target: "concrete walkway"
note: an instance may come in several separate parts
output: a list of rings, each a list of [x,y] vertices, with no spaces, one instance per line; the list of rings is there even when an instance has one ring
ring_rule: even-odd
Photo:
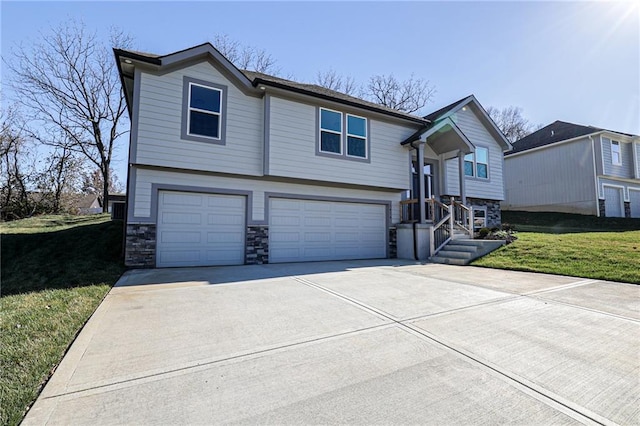
[[[640,424],[640,286],[567,277],[475,268],[381,260],[252,266],[129,271],[123,276],[88,322],[25,419],[24,424],[215,424],[224,423],[341,424]]]

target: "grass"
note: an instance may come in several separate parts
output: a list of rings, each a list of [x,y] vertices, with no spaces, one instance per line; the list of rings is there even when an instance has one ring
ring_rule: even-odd
[[[124,270],[120,257],[122,238],[122,222],[110,220],[107,214],[90,216],[44,216],[0,224],[2,256],[2,281],[0,306],[0,424],[15,425],[21,421],[28,408],[33,402],[79,331]]]
[[[600,218],[577,215],[552,213],[503,212],[503,223],[510,223],[518,232],[518,240],[472,263],[477,266],[535,272],[540,272],[596,279],[626,282],[640,284],[640,220],[634,219]]]

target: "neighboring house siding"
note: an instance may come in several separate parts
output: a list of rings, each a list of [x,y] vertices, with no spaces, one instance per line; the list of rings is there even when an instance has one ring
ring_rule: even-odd
[[[622,178],[633,178],[633,161],[632,144],[621,142],[619,139],[622,164],[618,165],[612,164],[611,147],[611,139],[606,137],[602,137],[602,150],[604,170],[604,175]]]
[[[335,106],[329,107],[344,112],[354,113],[368,118],[368,128],[369,158],[366,162],[349,160],[342,157],[331,158],[330,154],[317,155],[318,120],[318,107],[292,100],[275,97],[271,97],[269,103],[268,174],[274,176],[308,179],[386,188],[405,189],[410,188],[410,171],[408,165],[409,154],[407,149],[401,146],[400,142],[415,131],[416,127],[397,125],[373,119],[365,113],[352,111]]]
[[[151,211],[152,191],[152,184],[156,184],[176,186],[196,192],[200,191],[219,189],[233,191],[248,191],[251,195],[251,211],[248,218],[249,222],[263,222],[267,219],[265,215],[265,193],[275,193],[298,194],[305,196],[326,197],[335,197],[348,199],[388,201],[392,203],[391,210],[391,223],[399,222],[399,202],[402,194],[397,191],[374,191],[362,189],[340,188],[318,185],[309,185],[274,181],[262,179],[238,178],[187,173],[178,173],[158,170],[144,169],[136,170],[135,201],[133,208],[134,220],[129,220],[129,223],[151,223],[150,219],[155,213]]]
[[[188,169],[257,175],[262,175],[263,135],[263,99],[246,96],[209,63],[203,62],[162,75],[154,75],[141,72],[140,103],[137,134],[137,148],[134,152],[133,163]],[[227,105],[222,107],[226,114],[226,132],[225,145],[185,140],[181,140],[181,127],[183,100],[183,76],[227,86]]]
[[[554,146],[549,148],[507,157],[505,159],[505,175],[506,199],[502,206],[504,210],[547,211],[588,214],[596,215],[597,211],[595,181],[591,142],[587,137],[574,142]]]
[[[465,184],[466,196],[481,199],[504,200],[503,173],[503,153],[502,149],[469,107],[466,111],[459,111],[453,118],[460,129],[475,146],[484,147],[489,149],[489,179],[485,179],[466,177]],[[450,195],[459,196],[459,185],[458,159],[454,158],[446,161],[446,181],[445,194]]]

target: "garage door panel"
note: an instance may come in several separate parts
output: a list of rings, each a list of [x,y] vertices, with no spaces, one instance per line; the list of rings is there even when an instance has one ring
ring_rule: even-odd
[[[274,198],[270,200],[269,216],[270,230],[270,263],[284,262],[376,258],[386,258],[386,209],[384,205],[307,200],[281,199]],[[287,219],[292,215],[292,211],[300,218],[297,222]],[[287,206],[293,210],[286,211]]]
[[[160,191],[158,205],[157,266],[199,266],[244,264],[246,200],[244,196],[209,194],[182,193],[170,191]]]
[[[605,216],[610,217],[624,217],[624,212],[622,202],[622,188],[618,188],[614,187],[604,186],[603,190],[605,198]]]
[[[166,206],[173,206],[171,205],[180,206],[202,206],[203,200],[203,196],[198,194],[174,193],[165,193],[163,203]]]
[[[201,232],[195,232],[181,231],[177,232],[171,231],[164,231],[161,235],[161,242],[168,244],[174,243],[178,244],[189,243],[200,243],[201,239]]]
[[[635,190],[629,189],[630,212],[632,218],[640,218],[640,190]]]

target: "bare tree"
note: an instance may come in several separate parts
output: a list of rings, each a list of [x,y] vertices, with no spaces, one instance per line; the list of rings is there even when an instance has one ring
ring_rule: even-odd
[[[99,169],[96,169],[92,171],[87,171],[81,174],[81,191],[85,193],[96,193],[100,194],[104,186],[104,182],[102,179],[102,175]],[[124,187],[113,172],[110,175],[111,178],[107,186],[109,193],[117,193],[123,191]]]
[[[213,46],[237,67],[241,69],[263,73],[277,75],[280,71],[276,65],[276,61],[271,54],[267,53],[265,49],[240,44],[237,40],[233,40],[226,34],[216,34],[213,38]]]
[[[412,74],[409,79],[402,81],[398,81],[392,73],[388,75],[375,75],[370,78],[365,90],[365,95],[374,102],[397,110],[412,113],[416,112],[424,108],[436,93],[435,87],[431,86],[428,80],[417,78]]]
[[[57,213],[74,210],[73,201],[73,195],[79,188],[80,177],[84,168],[84,158],[72,149],[72,145],[62,143],[55,147],[51,153],[45,160],[45,168],[39,173],[38,180],[38,188],[43,196],[47,198],[50,205],[49,208],[52,213]]]
[[[23,131],[23,127],[14,108],[2,108],[0,114],[0,220],[12,220],[30,216],[35,210],[33,200],[29,193],[29,188],[32,183],[35,169],[30,151]]]
[[[355,79],[349,76],[345,77],[339,74],[334,69],[330,69],[327,71],[321,72],[319,71],[316,75],[315,83],[320,86],[350,95],[357,96],[361,89],[355,80]]]
[[[491,106],[485,110],[488,114],[510,142],[515,142],[531,133],[536,127],[527,119],[522,116],[522,108],[513,106],[506,107],[501,109]]]
[[[131,42],[123,33],[112,30],[111,39],[108,45],[101,42],[96,33],[88,30],[84,24],[73,21],[51,30],[50,34],[43,34],[40,42],[28,47],[22,45],[13,51],[12,59],[8,65],[13,74],[12,86],[18,97],[18,101],[31,113],[31,119],[40,123],[46,134],[61,132],[65,137],[51,140],[44,137],[38,138],[43,142],[55,147],[79,152],[98,167],[105,182],[110,181],[111,165],[114,146],[125,131],[123,124],[125,108],[125,99],[115,70],[111,47],[128,48]],[[102,190],[104,202],[103,211],[107,212],[108,188]]]

